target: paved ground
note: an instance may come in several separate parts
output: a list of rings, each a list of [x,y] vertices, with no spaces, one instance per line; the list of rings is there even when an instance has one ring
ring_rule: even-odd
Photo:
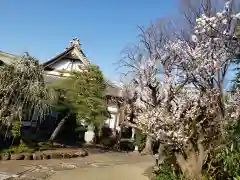
[[[22,179],[27,180],[41,180],[45,179],[52,180],[69,180],[67,179],[76,180],[82,179],[85,180],[147,180],[151,173],[152,166],[154,162],[153,158],[150,156],[140,156],[139,154],[131,153],[101,153],[97,154],[91,154],[84,158],[69,159],[57,160],[49,160],[27,161],[0,161],[0,180],[4,180],[8,177],[17,177],[18,180]]]
[[[150,165],[149,163],[141,163],[141,164],[113,165],[115,166],[102,167],[80,168],[75,169],[70,171],[56,173],[52,178],[51,176],[50,180],[67,180],[65,179],[78,180],[82,179],[85,180],[150,180],[147,176],[143,174],[144,172]]]
[[[148,162],[140,162],[129,164],[125,164],[106,166],[100,166],[81,168],[77,168],[73,170],[64,172],[62,171],[57,173],[50,178],[50,180],[64,180],[68,179],[75,180],[82,180],[80,179],[87,180],[149,180],[148,175],[149,175],[147,171],[149,167],[151,167],[153,163],[150,161]]]

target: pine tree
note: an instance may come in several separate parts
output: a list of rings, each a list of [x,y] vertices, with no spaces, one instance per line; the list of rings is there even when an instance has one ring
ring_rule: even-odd
[[[55,130],[50,139],[52,142],[63,125],[67,118],[65,118],[72,114],[76,115],[78,121],[83,121],[88,124],[90,124],[97,128],[102,127],[103,123],[109,116],[107,109],[107,105],[105,99],[104,100],[106,87],[103,75],[99,68],[95,65],[91,65],[81,72],[73,72],[72,75],[65,79],[59,81],[51,86],[59,92],[59,97],[58,104],[55,106],[56,110],[64,112],[65,116],[60,122],[58,126]]]

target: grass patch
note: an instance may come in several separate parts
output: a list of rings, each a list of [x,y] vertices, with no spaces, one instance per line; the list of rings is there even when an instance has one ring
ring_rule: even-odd
[[[1,153],[8,153],[6,152],[13,153],[17,153],[30,152],[34,152],[35,150],[35,148],[29,147],[24,144],[20,144],[19,146],[11,146],[7,149],[5,149],[1,150]]]
[[[45,142],[32,143],[30,142],[26,143],[22,142],[18,145],[11,146],[7,148],[3,149],[0,150],[0,153],[8,153],[6,152],[13,153],[25,153],[23,152],[31,153],[35,153],[33,152],[37,151],[54,150],[58,148],[64,148],[64,145],[63,147],[58,144],[56,144],[52,142],[45,141]]]
[[[0,153],[23,153],[25,152],[32,153],[39,150],[52,149],[53,146],[52,143],[48,142],[40,142],[36,144],[35,143],[31,144],[32,143],[28,144],[30,143],[24,144],[26,143],[20,143],[19,145],[11,146],[7,148],[3,149],[0,150]]]

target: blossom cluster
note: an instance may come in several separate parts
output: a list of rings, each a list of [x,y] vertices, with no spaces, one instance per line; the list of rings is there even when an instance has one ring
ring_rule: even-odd
[[[156,49],[157,53],[161,55],[162,59],[157,58],[150,56],[143,56],[139,62],[139,68],[135,78],[136,82],[134,87],[137,97],[134,105],[136,116],[135,122],[139,128],[156,138],[178,146],[184,144],[190,139],[197,135],[203,134],[204,136],[213,138],[221,131],[220,127],[226,122],[230,122],[230,120],[234,120],[239,117],[240,98],[240,94],[238,90],[232,95],[227,98],[219,89],[211,85],[212,81],[216,77],[218,70],[221,71],[228,65],[236,47],[236,43],[232,40],[234,35],[234,29],[236,29],[236,20],[240,15],[230,13],[231,2],[227,1],[222,12],[216,13],[216,15],[211,17],[204,15],[197,19],[192,38],[193,44],[179,39],[167,42],[162,50]],[[185,81],[177,81],[176,73],[172,71],[168,74],[166,81],[162,82],[158,75],[159,66],[163,64],[162,60],[166,60],[168,56],[170,63],[179,68],[178,75]],[[189,88],[193,84],[197,87],[204,87],[204,91],[198,88]],[[152,103],[154,98],[153,93],[156,97],[157,103]],[[181,82],[188,82],[184,84]]]
[[[231,2],[228,0],[223,11],[216,13],[216,15],[211,17],[207,17],[204,13],[200,18],[196,19],[196,25],[193,30],[192,39],[193,45],[189,42],[177,39],[173,43],[172,41],[171,50],[177,54],[178,59],[178,66],[182,66],[182,71],[180,70],[182,75],[189,78],[190,81],[194,81],[200,83],[206,87],[210,86],[208,79],[214,79],[218,70],[225,71],[227,66],[229,65],[231,59],[236,52],[237,48],[240,44],[234,40],[233,36],[234,37],[237,24],[237,19],[239,18],[239,14],[231,14],[230,7]]]

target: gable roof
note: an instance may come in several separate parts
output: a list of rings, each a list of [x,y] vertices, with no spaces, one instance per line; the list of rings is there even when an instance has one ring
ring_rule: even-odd
[[[73,59],[79,59],[80,61],[84,61],[88,63],[88,61],[85,55],[80,47],[80,42],[78,38],[74,38],[71,42],[70,40],[70,44],[68,48],[65,48],[67,49],[55,57],[47,61],[42,64],[44,68],[48,67],[62,59],[64,57],[71,54],[71,53],[75,51],[75,52],[77,51],[80,55],[81,56]],[[82,58],[79,57],[83,56],[82,57]]]
[[[49,66],[53,64],[62,58],[70,53],[74,48],[75,47],[72,47],[68,49],[61,53],[55,57],[47,61],[42,64],[44,66],[42,67],[46,67]]]
[[[79,40],[75,38],[70,44],[70,48],[69,46],[66,50],[55,57],[49,60],[42,64],[44,66],[42,67],[47,67],[57,62],[63,58],[64,57],[70,54],[75,48],[80,53],[83,58],[85,58],[84,60],[88,61],[80,46]],[[106,89],[106,95],[111,96],[118,97],[122,98],[124,96],[124,92],[122,88],[114,83],[110,81],[106,81],[107,88]],[[9,65],[13,63],[17,58],[21,58],[21,56],[15,55],[1,51],[0,52],[0,63],[1,61],[5,64]],[[44,74],[44,81],[47,83],[52,83],[56,81],[61,77],[57,76],[49,75]]]

